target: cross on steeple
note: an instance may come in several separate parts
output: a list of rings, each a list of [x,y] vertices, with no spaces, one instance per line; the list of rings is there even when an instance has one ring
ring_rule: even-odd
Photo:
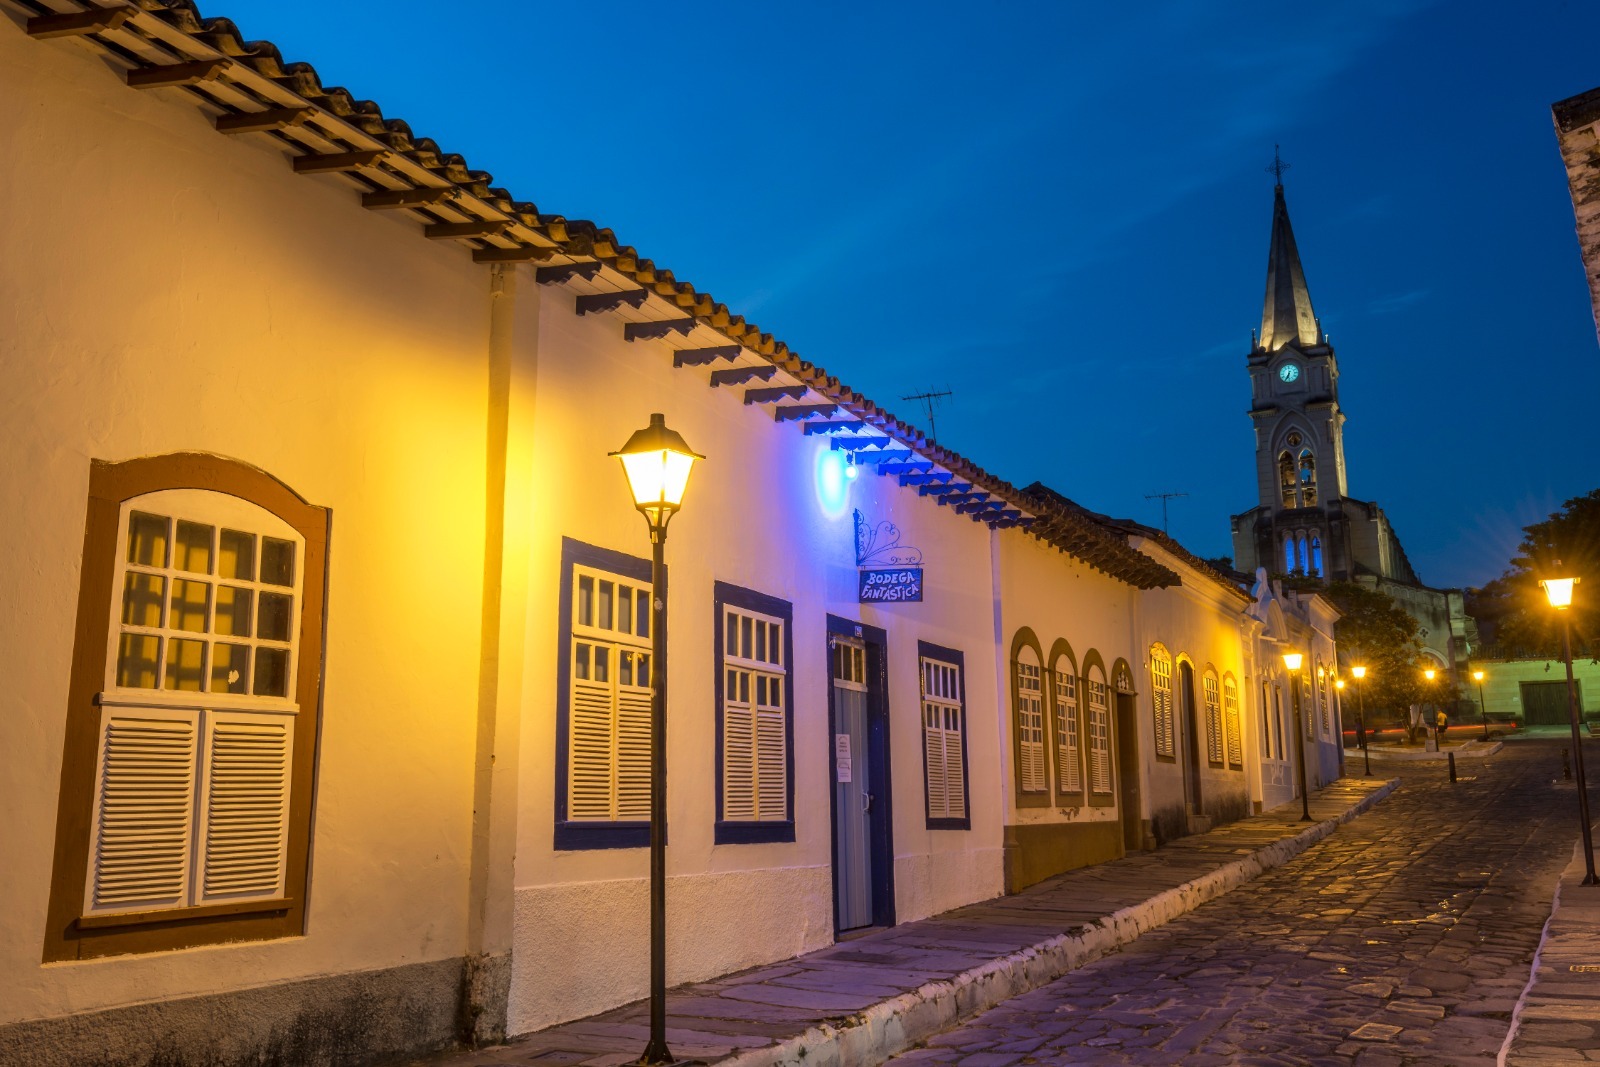
[[[1265,168],[1267,172],[1273,174],[1277,184],[1280,188],[1282,184],[1282,176],[1285,171],[1289,169],[1291,165],[1281,160],[1279,149],[1279,145],[1274,144],[1274,158],[1273,162],[1269,167]]]

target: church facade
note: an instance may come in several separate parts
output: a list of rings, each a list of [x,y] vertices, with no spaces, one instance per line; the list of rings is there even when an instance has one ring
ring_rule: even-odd
[[[1255,431],[1258,504],[1231,519],[1235,567],[1247,573],[1262,567],[1274,575],[1303,575],[1333,581],[1354,581],[1389,594],[1418,621],[1426,653],[1441,667],[1453,671],[1468,658],[1468,625],[1460,590],[1437,590],[1422,584],[1388,518],[1379,504],[1349,496],[1343,433],[1345,418],[1339,399],[1340,364],[1314,310],[1280,182],[1276,185],[1262,323],[1247,359],[1252,399],[1249,411]]]

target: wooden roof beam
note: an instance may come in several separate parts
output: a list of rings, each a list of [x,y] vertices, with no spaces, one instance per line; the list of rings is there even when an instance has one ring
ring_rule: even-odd
[[[293,159],[294,172],[300,174],[337,173],[364,169],[383,161],[390,153],[382,148],[335,153],[315,153],[298,156]]]
[[[731,361],[737,358],[743,350],[739,345],[722,346],[692,349],[681,349],[674,352],[673,364],[675,368],[690,366],[701,366],[721,360]]]
[[[508,248],[500,247],[481,248],[473,250],[473,261],[479,263],[510,263],[549,259],[557,249],[526,245]]]
[[[219,132],[231,134],[272,131],[301,126],[317,112],[313,107],[281,107],[252,112],[241,112],[219,116],[215,122],[215,127]]]
[[[643,305],[649,294],[645,289],[636,289],[605,293],[583,294],[576,297],[576,313],[581,316],[591,313],[597,313],[615,310],[625,305],[637,309]]]
[[[136,13],[136,9],[130,5],[115,5],[108,7],[92,8],[82,11],[35,16],[27,19],[26,32],[36,39],[47,39],[91,34],[118,28]]]
[[[213,58],[170,64],[165,64],[129,70],[126,75],[126,82],[132,88],[154,88],[190,86],[213,80],[233,64],[228,58]]]
[[[502,235],[511,225],[511,220],[480,220],[471,222],[455,223],[433,223],[425,227],[425,236],[432,240],[477,238]]]
[[[364,193],[362,197],[363,207],[370,209],[396,209],[434,206],[457,196],[457,190],[453,187],[417,187],[404,189],[382,190]]]
[[[829,422],[807,422],[804,427],[804,433],[808,435],[815,434],[834,434],[842,432],[856,432],[865,428],[865,423],[857,420]]]
[[[624,337],[628,342],[643,339],[661,339],[672,333],[689,334],[696,324],[696,320],[691,318],[626,323],[624,327]]]
[[[942,498],[953,494],[958,495],[968,492],[972,487],[970,483],[949,483],[940,485],[923,485],[918,488],[918,496],[934,496]]]
[[[812,418],[828,418],[838,410],[838,404],[818,404],[816,405],[780,405],[774,409],[774,417],[776,422],[800,421]]]
[[[801,399],[807,391],[807,386],[797,384],[763,388],[747,389],[744,394],[743,404],[748,405],[767,403],[771,403],[787,399]]]
[[[769,381],[776,375],[778,368],[771,365],[717,370],[712,372],[710,378],[710,387],[715,388],[725,385],[731,386],[744,384],[754,380]]]

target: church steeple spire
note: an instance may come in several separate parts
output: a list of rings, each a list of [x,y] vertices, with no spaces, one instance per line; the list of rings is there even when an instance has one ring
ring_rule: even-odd
[[[1278,158],[1276,146],[1274,164],[1268,169],[1277,179],[1262,324],[1259,344],[1265,351],[1274,351],[1289,343],[1307,346],[1322,343],[1320,327],[1313,311],[1308,289],[1289,219],[1281,180],[1282,172],[1289,167]]]

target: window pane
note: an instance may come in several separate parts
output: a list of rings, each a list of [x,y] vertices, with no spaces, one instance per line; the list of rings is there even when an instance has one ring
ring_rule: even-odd
[[[575,647],[575,664],[574,671],[577,679],[588,680],[591,676],[591,654],[592,646],[586,643],[578,642]]]
[[[194,573],[211,574],[212,547],[215,528],[209,525],[179,520],[177,526],[173,564],[175,569]]]
[[[218,643],[213,646],[209,690],[213,693],[225,693],[244,694],[248,693],[250,646],[226,643]]]
[[[252,534],[223,528],[220,535],[218,575],[225,578],[249,581],[254,581],[255,539]]]
[[[258,629],[257,636],[263,639],[285,641],[290,640],[290,623],[292,595],[263,592],[260,595]]]
[[[122,623],[126,625],[153,627],[161,627],[166,581],[164,577],[129,571],[126,575],[126,581],[123,602]]]
[[[593,626],[594,579],[590,577],[580,577],[578,581],[578,593],[576,609],[576,624],[584,626]]]
[[[598,616],[597,627],[604,629],[613,629],[612,613],[614,593],[614,583],[607,581],[599,581],[598,586]]]
[[[781,664],[779,638],[781,627],[773,624],[769,629],[769,653],[766,661],[775,664]]]
[[[738,655],[744,658],[750,658],[752,654],[752,618],[740,616],[740,643]]]
[[[287,696],[287,674],[288,650],[264,648],[260,648],[256,651],[253,692],[258,696]]]
[[[215,631],[219,635],[248,637],[251,633],[251,619],[254,593],[248,589],[224,585],[218,588],[216,594]]]
[[[593,662],[594,672],[593,679],[597,682],[610,682],[610,663],[611,649],[604,646],[594,646],[593,653]]]
[[[725,615],[726,625],[726,631],[724,647],[724,655],[734,657],[739,656],[738,635],[738,617],[730,612]]]
[[[650,638],[651,613],[650,595],[648,590],[639,590],[636,594],[636,633],[640,638]]]
[[[204,661],[206,642],[186,639],[174,639],[169,642],[166,669],[165,689],[197,692],[202,690]]]
[[[170,613],[170,626],[174,629],[200,633],[207,630],[207,618],[211,596],[211,586],[208,582],[179,579],[174,581]]]
[[[636,675],[636,686],[648,688],[651,684],[650,677],[650,664],[651,656],[647,654],[639,654]]]
[[[290,586],[294,584],[296,546],[293,542],[264,536],[261,541],[261,559],[260,582],[282,586]]]
[[[749,686],[750,676],[748,672],[740,672],[739,678],[740,684],[739,701],[743,703],[748,703],[750,699],[750,695]]]
[[[128,553],[128,562],[151,567],[166,567],[167,561],[169,518],[135,511],[130,514]]]
[[[120,639],[117,672],[117,686],[150,689],[156,689],[160,639],[153,636],[133,634],[123,634]]]
[[[619,684],[633,686],[633,666],[635,657],[631,654],[624,652],[619,655]]]
[[[619,585],[617,606],[618,620],[617,628],[621,633],[633,633],[633,610],[634,598],[630,587]]]
[[[765,660],[767,642],[766,637],[767,625],[765,621],[756,621],[755,626],[755,646],[751,657],[760,661]]]

